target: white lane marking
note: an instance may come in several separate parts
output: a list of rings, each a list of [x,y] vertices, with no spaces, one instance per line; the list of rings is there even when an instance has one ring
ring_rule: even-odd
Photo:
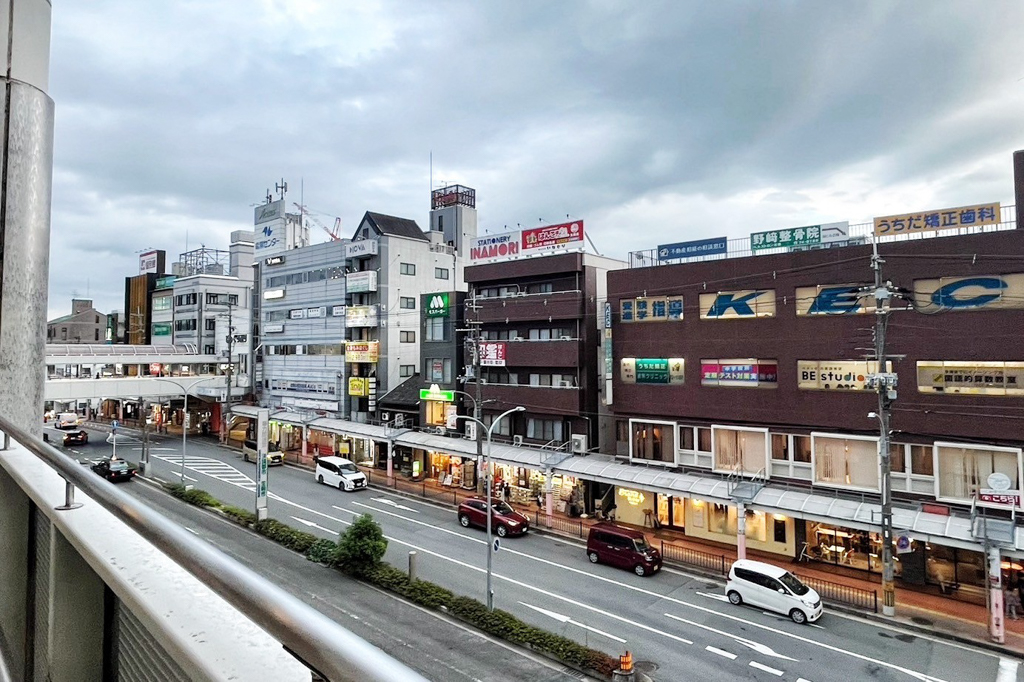
[[[791,661],[795,661],[799,660],[778,653],[768,646],[743,637],[692,621],[668,613],[664,613],[666,617],[682,622],[695,627],[701,628],[720,635],[734,639],[738,643],[747,647],[763,655]]]
[[[290,516],[295,520],[303,524],[332,534],[338,532],[336,531],[319,525],[314,522],[295,516]]]
[[[784,621],[789,620],[788,616],[779,613],[766,611],[762,611],[763,615]],[[824,630],[824,626],[819,625],[815,623],[806,622],[805,624],[806,626]]]
[[[392,500],[388,498],[378,497],[380,498],[371,498],[373,501],[399,509],[405,510],[409,511],[413,513],[419,513],[418,511],[411,508],[403,505]]]
[[[188,527],[184,527],[186,530],[198,536],[200,534],[195,530],[193,529]]]
[[[811,681],[804,679],[806,678],[798,678],[797,682],[809,682]]]
[[[254,481],[235,468],[221,461],[204,457],[192,457],[186,456],[184,462],[185,468],[232,485],[248,490],[255,490],[256,485]],[[180,457],[176,458],[154,454],[153,457],[177,467],[181,467],[182,461]],[[195,481],[198,479],[190,478],[189,480]]]
[[[1011,659],[1001,657],[999,661],[999,668],[996,682],[1014,682],[1017,678],[1019,662]]]
[[[719,601],[728,602],[728,597],[724,595],[720,594],[707,593],[703,592],[695,592],[695,594]]]
[[[767,666],[756,661],[750,661],[749,666],[763,671],[768,672],[774,675],[779,676],[783,675],[783,671]]]
[[[545,609],[520,601],[519,604],[548,616],[562,623],[572,624],[584,629],[601,635],[624,644],[627,640],[605,632],[571,619],[569,616]]]
[[[436,511],[441,511],[454,514],[457,514],[457,510],[447,506],[441,507],[434,503],[427,502],[397,494],[387,490],[379,490],[375,491],[383,495],[390,495],[403,502],[407,502],[420,505]]]
[[[727,658],[734,661],[737,657],[737,655],[717,648],[709,645],[705,647],[705,650]]]

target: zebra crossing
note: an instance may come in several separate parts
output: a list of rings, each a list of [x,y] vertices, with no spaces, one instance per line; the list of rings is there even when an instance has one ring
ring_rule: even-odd
[[[210,477],[254,492],[257,486],[254,480],[231,465],[213,458],[193,456],[185,456],[185,468]],[[175,466],[181,467],[181,457],[166,456],[153,453],[152,458],[161,460]]]

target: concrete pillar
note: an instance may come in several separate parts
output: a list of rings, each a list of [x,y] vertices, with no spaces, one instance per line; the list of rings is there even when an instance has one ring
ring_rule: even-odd
[[[54,103],[47,95],[49,68],[51,3],[47,0],[14,0],[0,4],[0,34],[8,61],[2,76],[4,105],[0,112],[5,139],[0,139],[0,317],[0,385],[9,389],[0,392],[0,414],[41,439],[44,396],[48,267],[52,170]]]
[[[103,678],[104,602],[104,584],[74,547],[54,527],[51,536],[50,617],[47,625],[49,644],[50,674],[48,679],[52,682],[74,682],[78,680],[98,680]]]
[[[386,447],[387,469],[387,479],[389,483],[393,480],[393,440],[388,439]]]
[[[1005,640],[1004,602],[1001,581],[1002,572],[1000,551],[998,547],[989,547],[988,552],[988,573],[990,593],[990,635],[993,642],[1003,644]]]
[[[746,539],[745,535],[746,527],[746,509],[744,504],[738,502],[737,507],[737,559],[742,560],[746,558]]]
[[[545,502],[546,524],[549,529],[552,525],[553,503],[553,491],[552,487],[553,475],[551,471],[546,472],[545,485]]]
[[[308,454],[308,427],[304,425],[300,428],[302,428],[302,452],[301,450],[302,461],[305,462],[307,458]]]
[[[8,663],[12,679],[18,680],[27,679],[25,662],[26,614],[28,607],[28,580],[29,522],[32,507],[29,499],[17,484],[4,470],[0,467],[0,546],[3,550],[0,554],[0,582],[4,586],[0,593],[0,633],[7,644]]]

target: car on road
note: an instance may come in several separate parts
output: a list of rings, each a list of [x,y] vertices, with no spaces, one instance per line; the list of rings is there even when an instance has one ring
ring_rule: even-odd
[[[258,447],[256,441],[252,440],[244,440],[242,449],[243,459],[247,462],[255,462],[258,456]],[[268,465],[279,465],[283,464],[284,456],[276,447],[271,446],[267,455]]]
[[[726,595],[731,603],[735,605],[746,603],[789,616],[797,625],[818,620],[821,616],[823,611],[820,597],[817,592],[803,584],[798,578],[782,568],[771,564],[749,560],[738,560],[732,565],[725,588]]]
[[[136,474],[136,470],[128,464],[125,460],[118,459],[105,458],[94,463],[91,468],[93,472],[113,482],[127,480],[131,480]]]
[[[512,536],[525,534],[529,529],[529,517],[515,510],[507,503],[500,499],[492,498],[492,530],[500,537]],[[458,509],[458,521],[464,527],[476,526],[481,527],[486,527],[487,518],[486,507],[486,498],[472,497],[461,502]]]
[[[73,445],[84,445],[88,443],[88,433],[84,430],[80,430],[71,432],[64,435],[62,442],[65,447]]]
[[[57,415],[55,427],[58,429],[71,429],[76,427],[82,423],[82,420],[77,413],[71,412],[65,412]]]
[[[367,478],[355,465],[352,461],[341,457],[333,456],[316,458],[315,477],[317,482],[339,488],[341,490],[349,492],[359,489],[365,489],[367,485]]]
[[[587,555],[591,563],[603,563],[634,571],[639,577],[651,575],[659,571],[663,565],[660,551],[649,544],[645,535],[640,531],[608,523],[598,523],[590,528],[587,543]]]

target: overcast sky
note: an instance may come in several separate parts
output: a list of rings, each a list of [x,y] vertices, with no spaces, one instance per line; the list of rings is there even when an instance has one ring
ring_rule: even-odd
[[[103,312],[123,307],[124,277],[138,273],[138,252],[159,247],[173,260],[188,247],[227,248],[230,231],[252,228],[252,208],[282,176],[289,184],[288,202],[301,200],[327,225],[340,216],[348,234],[366,209],[409,218],[428,226],[431,151],[434,185],[457,182],[476,188],[481,233],[581,217],[600,251],[618,257],[663,243],[841,220],[862,223],[873,216],[994,201],[1013,204],[1012,151],[1024,147],[1024,41],[1024,2],[993,0],[982,2],[622,2],[289,0],[187,1],[94,0],[54,3],[50,93],[56,104],[50,318],[70,312],[71,295],[90,295]]]

